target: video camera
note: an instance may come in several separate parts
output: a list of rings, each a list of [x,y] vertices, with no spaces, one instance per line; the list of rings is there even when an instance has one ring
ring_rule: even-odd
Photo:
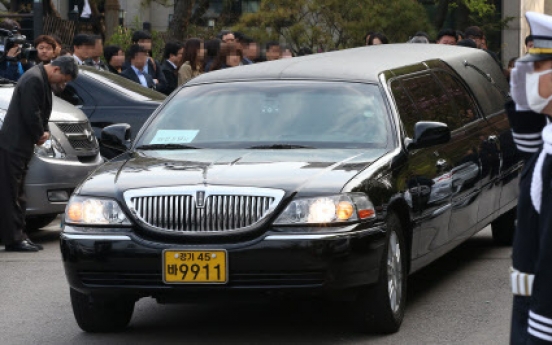
[[[4,47],[4,51],[1,57],[5,58],[8,51],[12,48],[17,45],[21,45],[21,52],[18,56],[14,58],[15,60],[24,59],[28,61],[35,61],[37,57],[37,50],[31,43],[27,43],[26,36],[18,33],[19,27],[14,27],[11,31],[6,29],[0,28],[0,37],[4,37],[3,41]]]

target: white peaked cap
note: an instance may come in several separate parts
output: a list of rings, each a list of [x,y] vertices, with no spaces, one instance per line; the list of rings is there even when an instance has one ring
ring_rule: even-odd
[[[529,54],[528,54],[517,61],[526,62],[552,59],[552,16],[547,15],[535,12],[527,12],[525,15],[531,29],[531,35],[533,36],[534,48],[529,49]]]

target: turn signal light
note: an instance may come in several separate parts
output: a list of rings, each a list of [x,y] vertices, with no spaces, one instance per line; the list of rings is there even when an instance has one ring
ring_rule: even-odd
[[[358,212],[359,218],[364,219],[371,218],[375,216],[375,211],[372,209],[365,209],[363,210],[359,210]]]
[[[354,208],[352,204],[346,201],[342,201],[338,203],[336,210],[336,214],[338,219],[342,220],[346,220],[352,217],[354,212]]]
[[[83,216],[83,207],[82,203],[78,203],[77,202],[73,203],[70,203],[66,213],[67,215],[68,220],[75,222],[79,222],[82,220]]]

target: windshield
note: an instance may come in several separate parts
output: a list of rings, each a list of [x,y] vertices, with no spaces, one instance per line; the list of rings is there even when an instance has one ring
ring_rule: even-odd
[[[81,66],[80,65],[79,72],[109,87],[115,91],[127,97],[137,101],[162,101],[167,97],[160,93],[144,87],[139,84],[122,77],[109,72],[98,71],[92,67],[88,68]]]
[[[269,82],[243,82],[202,85],[184,88],[167,103],[147,128],[137,143],[136,147],[158,147],[165,144],[173,144],[171,148],[176,148],[175,144],[197,148],[273,148],[277,149],[296,148],[356,148],[367,147],[382,148],[387,146],[389,129],[387,112],[379,88],[375,85],[338,82],[312,82],[273,81]]]

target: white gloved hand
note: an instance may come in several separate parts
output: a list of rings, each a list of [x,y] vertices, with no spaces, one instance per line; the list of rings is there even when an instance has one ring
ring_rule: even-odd
[[[516,110],[521,111],[529,111],[530,109],[528,105],[526,93],[526,74],[534,72],[534,62],[521,62],[517,61],[514,67],[511,72],[510,77],[510,83],[511,95],[516,105]]]

